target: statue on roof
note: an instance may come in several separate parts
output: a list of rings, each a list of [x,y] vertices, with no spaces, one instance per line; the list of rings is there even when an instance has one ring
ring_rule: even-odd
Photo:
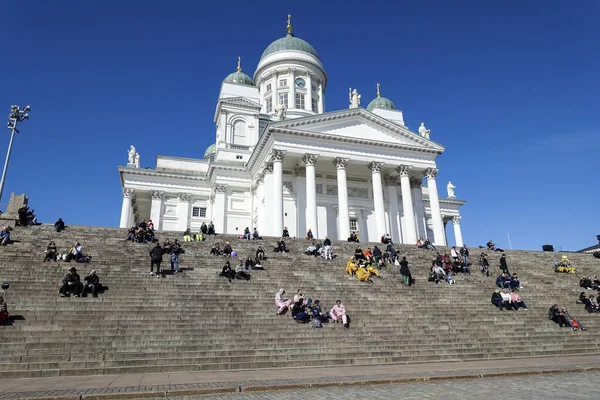
[[[457,187],[453,185],[451,181],[449,181],[447,187],[448,198],[456,198],[454,190]]]
[[[134,164],[135,162],[135,156],[137,152],[136,151],[135,147],[132,145],[130,145],[130,149],[128,151],[128,164]]]
[[[276,107],[277,117],[279,121],[285,120],[287,108],[285,104],[281,103]]]
[[[430,129],[427,129],[423,121],[420,126],[418,131],[421,136],[427,139],[430,139]]]
[[[135,157],[135,166],[136,168],[140,168],[140,156],[138,152],[136,152]]]
[[[360,104],[361,95],[358,94],[357,89],[354,89],[350,88],[349,91],[349,98],[350,104],[349,108],[351,109],[355,108],[359,108]]]

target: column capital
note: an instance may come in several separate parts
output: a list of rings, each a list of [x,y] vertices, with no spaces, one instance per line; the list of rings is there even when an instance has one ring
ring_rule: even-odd
[[[152,199],[155,199],[162,200],[164,196],[164,191],[160,191],[155,190],[151,191]]]
[[[303,155],[302,161],[307,165],[312,165],[314,166],[317,162],[319,155],[317,154],[305,153],[304,157]]]
[[[178,197],[179,201],[184,202],[189,202],[191,197],[191,194],[189,193],[178,193]]]
[[[395,169],[401,177],[404,177],[409,176],[412,169],[412,165],[400,165]]]
[[[285,150],[281,150],[273,149],[272,152],[272,162],[278,161],[276,162],[282,162],[287,151]]]
[[[370,169],[372,173],[380,173],[383,165],[384,165],[384,162],[377,162],[373,161],[368,164],[368,168]]]
[[[422,177],[418,178],[414,177],[411,177],[410,180],[410,185],[411,189],[420,188],[421,188],[422,184]]]
[[[386,185],[389,186],[396,186],[397,184],[397,176],[385,175],[384,180]]]
[[[294,168],[294,172],[297,177],[305,177],[306,175],[306,169],[302,167],[298,166],[297,166],[295,167]]]
[[[131,188],[123,188],[122,193],[123,191],[123,197],[127,198],[131,198],[134,197],[135,193],[135,189]]]
[[[338,169],[346,169],[350,159],[348,158],[336,157],[333,161],[333,163],[336,167]]]
[[[435,168],[428,168],[423,172],[426,177],[428,180],[435,179],[439,169]]]
[[[221,184],[215,184],[213,188],[213,191],[216,193],[223,193],[226,191],[227,187],[227,185]]]
[[[453,224],[455,225],[459,225],[462,217],[460,216],[454,216],[452,219]]]

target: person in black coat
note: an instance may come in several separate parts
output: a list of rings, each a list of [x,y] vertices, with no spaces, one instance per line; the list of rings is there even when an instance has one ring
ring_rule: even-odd
[[[236,276],[236,272],[231,268],[230,263],[231,262],[227,261],[221,271],[220,276],[226,277],[229,281],[230,283]]]
[[[556,304],[553,305],[553,306],[549,308],[548,314],[548,318],[556,323],[561,327],[567,326],[571,326],[571,325],[570,321],[568,321],[565,315],[561,312],[560,307]]]
[[[98,290],[100,286],[99,279],[98,275],[96,274],[96,270],[92,270],[89,275],[85,277],[81,293],[81,297],[87,297],[87,293],[90,288],[93,296],[91,297],[98,298]]]
[[[500,259],[500,268],[504,273],[509,274],[510,274],[508,268],[506,260],[506,255],[504,254],[503,253]]]
[[[402,259],[400,262],[400,273],[402,276],[405,283],[409,286],[411,286],[413,281],[410,269],[409,268],[408,263],[406,259],[406,257],[402,257]]]
[[[165,254],[165,250],[161,247],[160,243],[157,242],[155,246],[156,247],[153,247],[149,254],[151,258],[151,270],[150,275],[154,276],[154,272],[153,271],[155,265],[156,267],[156,276],[159,277],[161,276],[160,266],[163,260],[163,254]]]
[[[60,232],[65,229],[65,225],[62,219],[63,218],[58,218],[54,225],[54,228],[56,232]]]

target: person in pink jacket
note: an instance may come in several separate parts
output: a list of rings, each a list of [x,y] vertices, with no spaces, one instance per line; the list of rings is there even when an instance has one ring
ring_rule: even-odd
[[[336,303],[331,310],[329,314],[333,321],[337,322],[337,321],[341,320],[343,323],[345,328],[349,328],[348,316],[346,314],[345,308],[343,304],[342,305],[341,300],[337,300]]]
[[[275,297],[275,304],[276,304],[278,308],[277,315],[283,313],[286,309],[291,308],[292,302],[292,300],[288,299],[284,299],[283,296],[285,294],[285,290],[284,289],[280,289],[277,293]]]

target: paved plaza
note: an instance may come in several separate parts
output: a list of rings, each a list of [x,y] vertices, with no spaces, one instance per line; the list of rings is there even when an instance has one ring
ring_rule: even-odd
[[[504,398],[514,399],[541,400],[564,399],[595,399],[600,398],[600,389],[597,383],[600,379],[600,372],[588,373],[556,374],[504,377],[500,378],[481,378],[453,381],[411,383],[402,384],[332,387],[316,389],[284,390],[263,392],[174,398],[180,400],[300,400],[313,399],[344,400],[357,399],[382,400],[399,399],[464,400],[478,400],[495,398],[500,395]]]

